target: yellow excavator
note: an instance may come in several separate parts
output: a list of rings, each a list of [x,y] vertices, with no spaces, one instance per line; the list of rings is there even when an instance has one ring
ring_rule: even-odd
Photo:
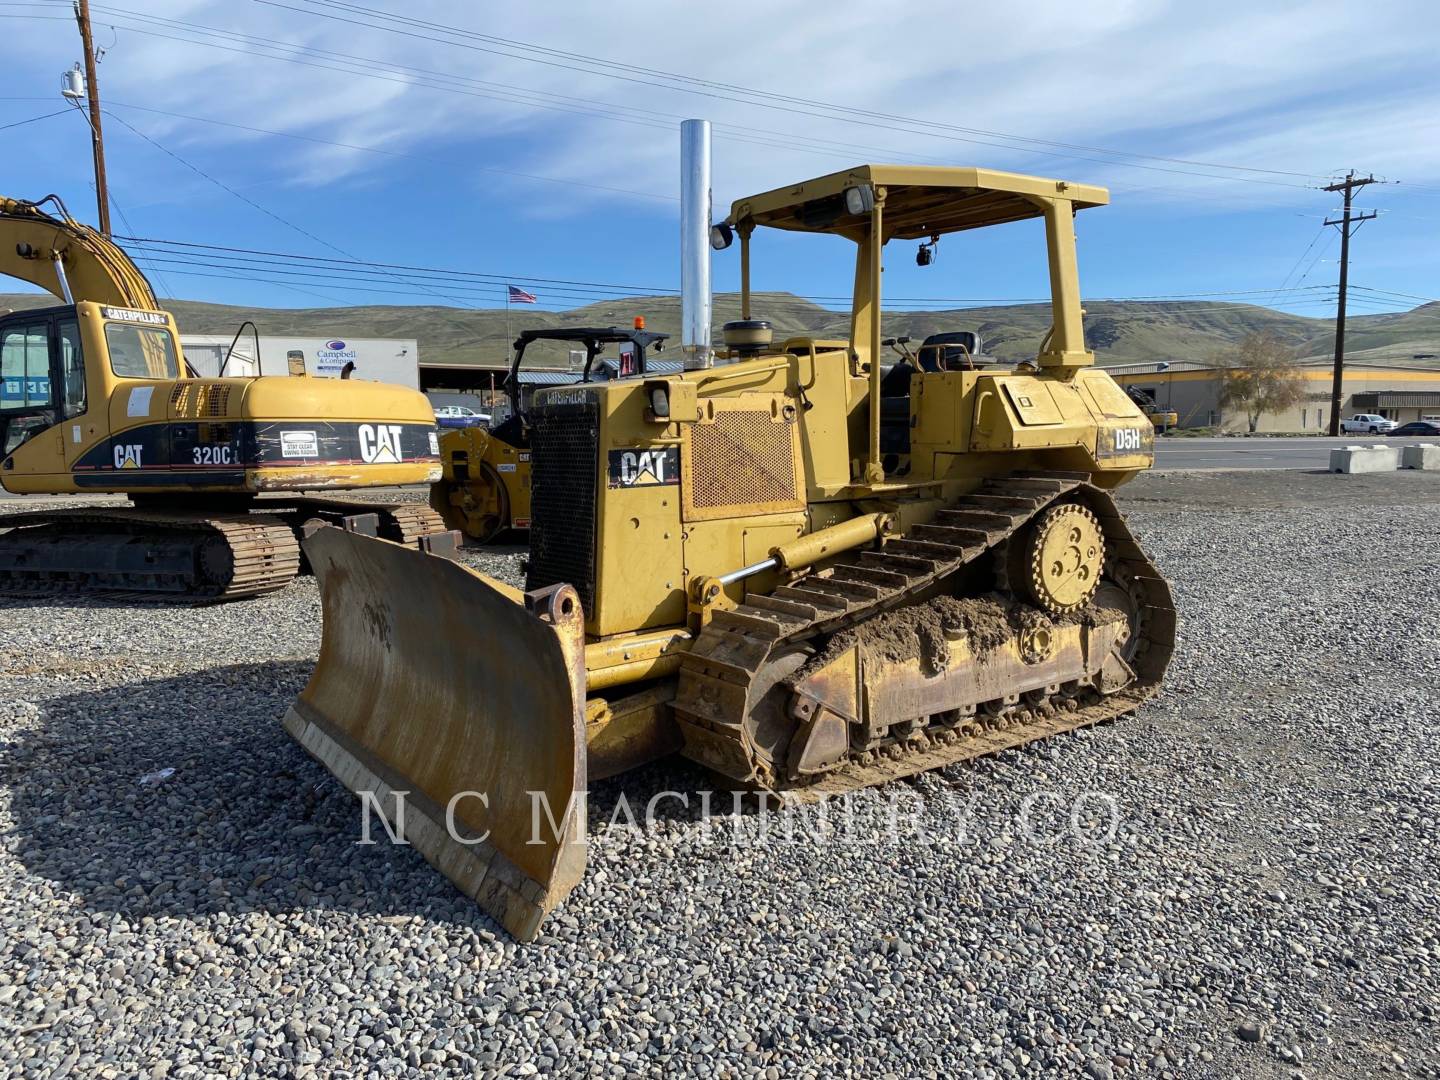
[[[441,550],[453,540],[434,511],[423,505],[301,497],[302,491],[349,490],[433,482],[441,473],[433,412],[423,394],[390,384],[297,377],[197,378],[184,362],[174,318],[160,307],[145,277],[118,245],[70,216],[55,195],[36,203],[0,197],[0,272],[36,285],[65,301],[62,306],[15,312],[0,318],[0,486],[14,494],[126,494],[134,507],[81,506],[0,514],[0,592],[115,591],[217,601],[255,595],[285,586],[301,569],[300,533],[324,522]]]
[[[711,233],[714,248],[739,240],[742,320],[726,325],[719,354],[709,348],[708,252],[695,261],[694,219],[705,236],[709,200],[682,183],[684,372],[537,391],[530,413],[533,484],[528,580],[521,591],[450,561],[328,527],[305,541],[323,593],[324,633],[318,668],[284,720],[292,736],[515,936],[528,939],[584,873],[587,783],[678,750],[731,784],[806,801],[888,781],[1127,714],[1157,690],[1174,647],[1175,615],[1169,587],[1126,527],[1109,491],[1154,462],[1151,423],[1086,350],[1076,263],[1075,213],[1109,201],[1103,188],[981,169],[863,165],[740,199]],[[1054,323],[1035,359],[1012,367],[883,365],[880,289],[884,246],[1031,219],[1044,224]],[[857,247],[850,338],[775,340],[751,292],[751,245],[767,230],[849,239]]]
[[[538,340],[582,345],[586,355],[579,382],[590,383],[597,358],[608,344],[617,344],[616,377],[644,376],[649,350],[662,348],[669,335],[644,330],[644,317],[636,317],[634,328],[606,327],[577,327],[523,330],[514,342],[511,368],[505,384],[510,407],[508,417],[493,428],[467,427],[444,430],[439,435],[444,477],[431,488],[430,502],[447,526],[482,544],[509,530],[528,530],[530,524],[531,464],[529,421],[525,414],[520,374],[527,349]]]

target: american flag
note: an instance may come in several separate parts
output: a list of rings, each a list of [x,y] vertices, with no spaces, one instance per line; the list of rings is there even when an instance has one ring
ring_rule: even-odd
[[[538,302],[535,295],[512,284],[507,286],[508,290],[508,303],[516,303],[533,304]]]

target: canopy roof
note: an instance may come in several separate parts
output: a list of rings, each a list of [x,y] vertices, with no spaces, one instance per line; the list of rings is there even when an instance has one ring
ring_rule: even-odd
[[[846,208],[844,189],[866,183],[886,189],[883,217],[885,238],[915,239],[1042,216],[1045,202],[1065,198],[1078,209],[1107,204],[1110,196],[1105,188],[1013,173],[975,168],[867,164],[738,200],[733,205],[728,222],[735,226],[748,218],[757,225],[799,231],[848,234],[867,228],[869,214],[851,215]]]
[[[670,335],[664,333],[612,326],[606,327],[570,327],[529,329],[521,331],[514,344],[528,344],[538,340],[549,340],[580,343],[598,348],[608,343],[631,342],[643,349],[666,340]]]

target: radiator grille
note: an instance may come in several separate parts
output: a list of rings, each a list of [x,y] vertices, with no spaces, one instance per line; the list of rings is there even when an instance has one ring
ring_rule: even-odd
[[[170,403],[173,414],[178,418],[220,417],[228,414],[229,399],[231,387],[227,385],[214,386],[190,381],[182,381],[177,383],[172,391]]]
[[[742,505],[784,510],[798,503],[791,423],[773,421],[768,411],[729,410],[716,413],[714,422],[692,425],[687,490],[689,506],[697,510]]]
[[[594,605],[596,503],[599,472],[598,406],[589,403],[536,407],[531,415],[531,504],[530,551],[526,590],[567,583],[575,587],[588,616]]]

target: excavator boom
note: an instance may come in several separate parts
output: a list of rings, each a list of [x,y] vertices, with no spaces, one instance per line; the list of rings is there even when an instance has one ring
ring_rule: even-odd
[[[78,298],[116,307],[147,311],[160,311],[159,303],[146,277],[118,245],[94,229],[70,217],[57,197],[52,195],[35,203],[0,196],[0,273],[32,283],[70,304]],[[42,209],[46,202],[54,202],[59,217]]]

